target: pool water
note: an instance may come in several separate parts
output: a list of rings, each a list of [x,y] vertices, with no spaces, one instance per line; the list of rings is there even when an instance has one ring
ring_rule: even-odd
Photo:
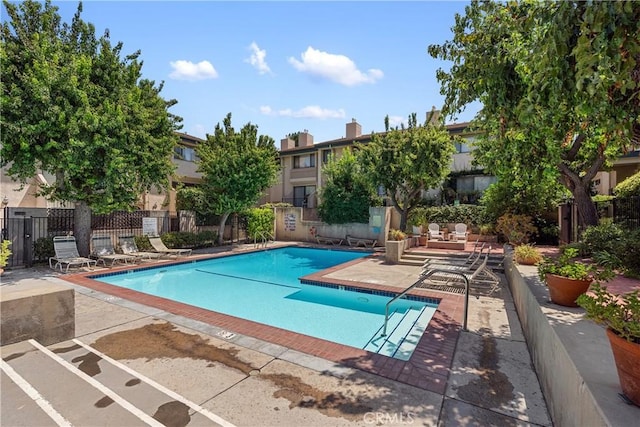
[[[381,336],[386,306],[391,297],[377,295],[339,288],[300,283],[300,277],[369,255],[368,253],[307,248],[287,247],[175,265],[94,277],[95,280],[265,324],[406,360],[407,361],[436,309],[436,304],[400,298],[390,306],[390,315],[386,337]]]

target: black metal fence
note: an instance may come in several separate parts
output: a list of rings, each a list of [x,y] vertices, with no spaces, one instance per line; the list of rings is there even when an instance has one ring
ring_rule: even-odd
[[[632,230],[640,228],[640,196],[632,196],[634,197],[622,198],[617,198],[613,200],[613,221],[627,229]]]
[[[18,211],[13,208],[5,208],[4,217],[0,218],[1,238],[12,242],[10,248],[12,253],[8,260],[7,267],[30,266],[35,262],[46,262],[53,251],[52,237],[71,234],[74,228],[74,209],[31,209],[27,212]],[[109,234],[115,243],[120,235],[143,235],[143,218],[156,218],[157,230],[160,235],[173,230],[168,211],[136,211],[132,212],[119,211],[106,215],[91,215],[92,233]]]

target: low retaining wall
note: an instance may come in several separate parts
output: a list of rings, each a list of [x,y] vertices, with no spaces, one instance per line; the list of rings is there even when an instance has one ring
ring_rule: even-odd
[[[0,346],[30,339],[34,339],[44,345],[48,345],[74,338],[75,334],[75,303],[74,290],[66,287],[39,282],[33,285],[3,286],[0,298],[1,327],[0,332]]]
[[[536,296],[531,290],[526,280],[515,265],[511,252],[505,250],[504,262],[506,275],[529,349],[554,425],[563,426],[607,426],[611,424],[600,408],[586,382],[561,338],[547,316],[541,308],[540,300],[541,296]]]

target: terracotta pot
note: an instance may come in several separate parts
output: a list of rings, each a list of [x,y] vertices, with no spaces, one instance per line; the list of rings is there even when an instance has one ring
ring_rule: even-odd
[[[640,406],[640,363],[637,362],[640,360],[640,344],[628,341],[622,338],[609,329],[606,330],[614,357],[621,387],[623,394],[636,405]]]
[[[546,273],[545,278],[548,287],[551,301],[556,304],[571,307],[578,307],[575,301],[579,296],[587,291],[592,281],[591,279],[583,280],[578,280],[552,274]]]

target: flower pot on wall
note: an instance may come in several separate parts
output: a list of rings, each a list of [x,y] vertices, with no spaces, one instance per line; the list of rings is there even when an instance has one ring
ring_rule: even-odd
[[[576,300],[579,296],[587,291],[592,281],[591,279],[585,280],[578,280],[552,274],[546,273],[545,278],[548,287],[551,301],[556,304],[571,307],[577,307]]]
[[[640,344],[632,342],[620,337],[610,329],[607,329],[607,335],[609,339],[617,370],[622,391],[627,398],[640,407],[640,362]]]

